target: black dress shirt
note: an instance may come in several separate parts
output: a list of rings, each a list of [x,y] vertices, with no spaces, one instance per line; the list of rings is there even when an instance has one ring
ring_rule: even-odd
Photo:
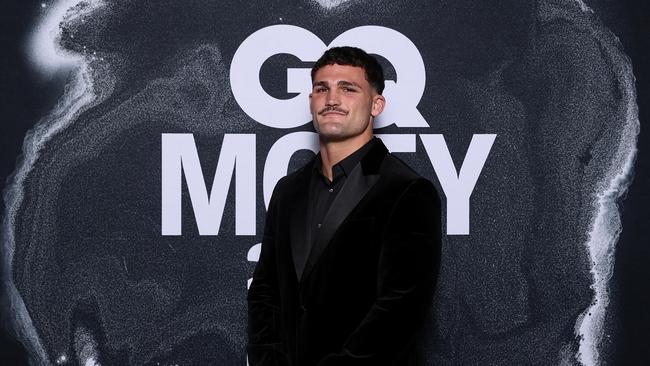
[[[326,215],[334,200],[345,183],[346,179],[352,171],[370,149],[376,142],[379,139],[375,137],[360,148],[336,164],[332,168],[332,182],[322,171],[322,162],[320,153],[317,154],[313,167],[313,173],[310,180],[309,201],[307,216],[307,221],[311,227],[308,244],[311,248],[316,242],[320,233],[320,229]]]

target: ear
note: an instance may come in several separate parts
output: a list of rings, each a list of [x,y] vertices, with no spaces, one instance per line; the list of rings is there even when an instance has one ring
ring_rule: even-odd
[[[385,105],[385,98],[381,95],[378,94],[373,97],[373,100],[371,108],[371,113],[372,117],[376,117],[380,114],[381,114],[384,109]]]

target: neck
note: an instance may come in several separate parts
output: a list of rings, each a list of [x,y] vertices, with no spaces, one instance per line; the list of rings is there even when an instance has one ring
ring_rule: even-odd
[[[373,138],[373,134],[362,134],[352,139],[348,139],[344,141],[328,141],[320,140],[320,151],[322,163],[322,171],[327,176],[330,181],[333,179],[332,172],[332,167],[339,162],[363,146]]]

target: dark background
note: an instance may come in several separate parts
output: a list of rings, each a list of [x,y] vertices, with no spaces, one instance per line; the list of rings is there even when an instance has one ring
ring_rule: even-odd
[[[599,2],[598,17],[620,38],[625,51],[632,61],[636,84],[641,132],[638,137],[638,152],[633,181],[622,203],[623,230],[617,245],[614,272],[611,284],[611,298],[606,327],[613,330],[604,341],[615,345],[612,359],[617,364],[650,364],[650,350],[648,346],[650,327],[650,284],[650,247],[647,242],[650,235],[650,221],[647,209],[650,205],[650,138],[644,128],[650,117],[650,3],[646,0],[619,0]],[[30,32],[42,11],[41,2],[5,0],[0,3],[0,40],[1,44],[0,107],[2,118],[0,125],[0,178],[3,184],[15,168],[16,160],[20,154],[25,133],[44,115],[50,110],[62,93],[66,75],[58,75],[51,79],[44,79],[37,75],[28,63],[25,49]],[[27,357],[24,348],[8,333],[6,314],[0,312],[0,365],[27,365]],[[7,309],[6,298],[1,298],[0,308]]]

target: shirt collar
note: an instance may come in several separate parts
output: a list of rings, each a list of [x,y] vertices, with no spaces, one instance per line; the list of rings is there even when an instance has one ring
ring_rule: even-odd
[[[342,174],[347,177],[355,167],[363,158],[372,147],[379,139],[376,137],[374,137],[361,147],[340,161],[332,167],[333,178],[335,179]],[[322,163],[320,151],[316,156],[316,160],[314,164],[314,170],[318,173],[322,174]]]

